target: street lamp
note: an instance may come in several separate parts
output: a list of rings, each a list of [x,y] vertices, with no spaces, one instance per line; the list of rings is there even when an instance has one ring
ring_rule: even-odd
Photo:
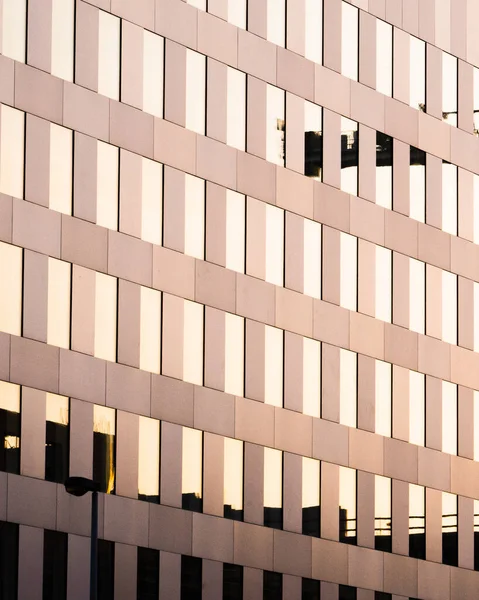
[[[97,556],[98,534],[98,493],[100,489],[100,485],[94,481],[83,477],[74,477],[66,478],[64,485],[67,493],[79,497],[84,495],[89,492],[92,492],[91,519],[91,542],[90,565],[90,600],[97,600]]]

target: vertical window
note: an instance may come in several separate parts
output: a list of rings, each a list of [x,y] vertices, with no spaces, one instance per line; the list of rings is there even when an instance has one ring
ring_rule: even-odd
[[[244,347],[245,329],[244,318],[229,313],[225,313],[225,334],[224,375],[224,391],[232,395],[243,396],[244,392]]]
[[[245,205],[246,203],[245,196],[234,191],[227,189],[226,192],[226,255],[225,264],[226,268],[241,273],[245,273]]]
[[[391,323],[392,303],[392,251],[381,246],[375,246],[376,259],[375,264],[376,268],[375,295],[375,318]]]
[[[283,351],[284,343],[284,331],[267,325],[265,325],[265,386],[264,399],[265,403],[280,407],[283,407],[283,361],[284,355]]]
[[[479,391],[474,390],[473,393],[473,428],[474,450],[473,457],[475,461],[479,461]],[[479,514],[477,518],[479,519]],[[479,520],[478,524],[479,526]]]
[[[356,490],[357,486],[357,475],[356,470],[347,467],[339,466],[339,540],[344,543],[356,545],[357,541],[357,494]]]
[[[267,40],[273,43],[283,47],[285,46],[286,20],[286,0],[266,0],[267,4]]]
[[[450,454],[457,455],[457,444],[458,440],[457,431],[457,385],[449,382],[443,381],[442,384],[442,451]]]
[[[74,19],[75,5],[74,0],[52,0],[52,31],[51,64],[51,74],[67,81],[73,81],[74,47]]]
[[[423,447],[425,443],[425,375],[414,371],[409,371],[409,442]]]
[[[97,187],[96,210],[96,223],[101,226],[114,230],[118,230],[118,183],[119,161],[119,149],[115,146],[99,141],[97,143],[97,171],[96,175]]]
[[[410,106],[419,110],[425,111],[426,93],[426,46],[425,42],[415,37],[410,36]]]
[[[243,566],[224,563],[223,566],[223,600],[243,600]]]
[[[358,263],[358,238],[340,231],[340,306],[353,311],[357,311],[357,285]]]
[[[442,271],[442,340],[451,344],[457,344],[457,275],[446,271]],[[431,301],[437,301],[437,299],[435,300],[431,299]]]
[[[155,419],[139,416],[139,432],[138,497],[140,499],[155,503],[159,503],[159,468],[160,436],[159,421]]]
[[[143,29],[143,105],[142,107],[144,111],[162,119],[163,115],[164,79],[164,38]]]
[[[137,600],[159,600],[159,551],[152,549],[142,547],[138,547],[137,558]]]
[[[283,522],[283,493],[282,489],[283,485],[283,455],[282,451],[264,447],[264,454],[264,526],[282,530]]]
[[[185,177],[185,196],[184,219],[185,234],[184,239],[184,253],[202,260],[204,259],[205,211],[205,180],[186,174]]]
[[[0,471],[18,474],[20,473],[20,426],[21,422],[20,415],[20,386],[0,381]]]
[[[323,45],[323,2],[319,2],[316,0],[305,0],[305,56],[306,58],[319,64],[322,64]]]
[[[66,600],[67,594],[67,567],[68,545],[68,534],[49,530],[44,530],[43,572],[43,600]]]
[[[0,521],[0,597],[9,600],[17,600],[18,580],[18,565],[19,543],[19,528],[18,524],[8,522]]]
[[[0,22],[0,53],[14,60],[24,63],[26,50],[26,30],[27,0],[3,0],[2,7],[2,18]]]
[[[391,25],[382,20],[376,19],[376,90],[385,95],[392,96],[393,68],[393,29]]]
[[[263,600],[282,600],[283,596],[283,591],[282,574],[269,571],[263,571]]]
[[[119,100],[120,64],[120,31],[121,23],[120,19],[104,11],[99,11],[98,36],[98,93],[115,100]]]
[[[318,537],[320,536],[320,461],[302,456],[302,534]]]
[[[479,283],[475,282],[473,284],[473,331],[473,350],[478,353],[479,349]]]
[[[474,500],[474,570],[479,571],[479,500]]]
[[[114,577],[115,549],[114,542],[98,539],[98,572],[97,595],[103,600],[114,600]]]
[[[426,556],[425,524],[425,487],[413,484],[409,484],[409,556],[412,557],[425,560]]]
[[[63,348],[68,349],[70,345],[71,292],[71,264],[48,257],[48,304],[47,327],[47,343],[51,345]]]
[[[14,335],[21,335],[22,307],[22,286],[23,254],[23,249],[0,241],[0,331]]]
[[[117,278],[105,275],[101,273],[96,273],[95,298],[95,325],[94,356],[105,360],[116,361],[116,341],[117,319]]]
[[[25,113],[4,105],[0,105],[0,193],[12,196],[18,198],[23,198],[24,178],[24,149]],[[9,4],[17,3],[17,0],[8,0]]]
[[[345,117],[341,117],[341,190],[353,195],[358,195],[358,172],[359,150],[359,138],[358,123]]]
[[[206,114],[206,57],[192,50],[187,49],[186,60],[186,115],[185,124],[186,128],[203,135],[205,134]]]
[[[247,227],[247,273],[265,280],[270,283],[282,286],[284,281],[284,210],[248,197]]]
[[[202,596],[202,559],[188,556],[181,556],[181,600],[201,600]]]
[[[392,137],[378,131],[376,134],[376,204],[391,209],[392,205],[392,196],[393,142]]]
[[[458,566],[458,504],[457,495],[445,492],[442,492],[442,562],[447,565]]]
[[[323,159],[323,139],[322,124],[323,108],[305,100],[304,107],[305,154],[304,174],[319,181],[322,181]]]
[[[321,299],[321,272],[322,268],[321,261],[322,229],[321,224],[308,219],[304,219],[303,257],[303,293],[314,298]]]
[[[415,259],[409,258],[409,329],[423,335],[425,331],[425,274],[426,272],[424,263]]]
[[[392,547],[392,542],[391,533],[392,529],[391,524],[392,507],[391,502],[391,478],[375,475],[375,549],[391,553]]]
[[[473,129],[474,135],[479,136],[479,68],[473,66],[473,124],[474,122]]]
[[[348,350],[340,349],[340,393],[339,420],[340,424],[346,425],[350,427],[357,427],[357,354]]]
[[[350,586],[343,585],[339,585],[338,596],[338,600],[356,600],[357,598],[357,588]]]
[[[442,230],[453,235],[457,235],[458,217],[458,167],[444,160],[442,162]]]
[[[246,133],[246,74],[231,67],[227,67],[227,98],[226,115],[227,119],[226,128],[226,144],[244,152],[245,149]]]
[[[207,0],[187,0],[187,3],[201,10],[206,11],[207,4]]]
[[[301,600],[320,600],[320,581],[312,579],[302,578],[302,587]]]
[[[392,413],[392,364],[377,360],[375,362],[375,432],[386,437],[391,437]]]
[[[228,0],[228,16],[227,18],[228,22],[242,29],[246,29],[247,4],[247,0]]]
[[[266,94],[266,160],[284,167],[285,155],[285,134],[286,130],[285,121],[285,91],[267,83]]]
[[[183,427],[182,452],[182,508],[196,512],[202,512],[203,503],[202,499],[203,489],[203,432],[192,428]]]
[[[73,165],[73,134],[72,130],[61,127],[52,123],[50,126],[50,147],[49,198],[49,208],[68,215],[72,215],[72,183],[73,179],[72,175]]]
[[[359,12],[357,8],[342,0],[342,20],[341,43],[341,74],[353,80],[358,80],[359,56]]]
[[[141,286],[140,291],[140,354],[139,365],[140,369],[159,374],[161,361],[161,309],[162,299],[161,292]]]
[[[46,426],[45,449],[45,479],[52,482],[63,483],[68,476],[69,470],[69,399],[63,396],[47,393],[46,396]]]
[[[94,405],[93,418],[94,418],[93,429],[93,480],[99,483],[102,492],[112,494],[115,490],[116,460],[116,449],[115,445],[116,427],[116,410],[102,406]]]
[[[224,437],[224,517],[239,521],[243,521],[243,480],[244,474],[243,467],[244,445],[242,441]]]
[[[410,201],[409,216],[417,221],[425,223],[425,202],[426,180],[426,153],[423,151],[411,146],[410,149]]]
[[[443,120],[453,126],[457,126],[458,118],[458,60],[456,57],[442,51],[442,104]]]
[[[304,337],[303,340],[303,413],[308,415],[320,417],[321,393],[321,342]]]

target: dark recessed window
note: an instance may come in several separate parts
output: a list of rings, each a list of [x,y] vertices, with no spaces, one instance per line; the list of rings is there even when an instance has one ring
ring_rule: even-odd
[[[409,484],[409,556],[412,557],[425,560],[426,556],[425,523],[425,487],[414,484]]]
[[[452,566],[458,566],[458,504],[457,495],[444,492],[442,492],[442,563]]]
[[[374,600],[392,600],[392,594],[383,592],[380,592],[376,591],[375,594]]]
[[[201,600],[202,596],[202,559],[188,556],[181,556],[181,600]]]
[[[45,469],[45,479],[52,482],[63,483],[68,476],[69,466],[69,403],[68,398],[47,393],[46,410]]]
[[[302,581],[302,597],[301,595],[302,600],[320,600],[320,581],[312,579],[303,578]]]
[[[0,382],[0,471],[18,474],[20,473],[20,386],[4,382]]]
[[[243,600],[243,568],[242,566],[224,563],[223,568],[223,600]]]
[[[98,593],[98,598],[102,600],[114,600],[114,563],[115,559],[114,548],[114,542],[103,540],[98,540],[98,583],[97,587]]]
[[[43,572],[43,600],[66,600],[67,588],[67,567],[68,545],[68,536],[66,533],[48,530],[44,530],[44,537]]]
[[[265,447],[264,450],[264,493],[263,497],[264,507],[264,526],[278,529],[282,529],[283,525],[283,456],[282,451]]]
[[[356,600],[357,598],[357,588],[349,586],[343,585],[339,585],[339,591],[338,600]]]
[[[242,441],[229,438],[224,438],[224,487],[223,494],[224,502],[223,517],[234,520],[243,521],[244,514],[243,507],[243,500],[244,456],[244,445]]]
[[[18,548],[19,528],[17,524],[0,521],[0,597],[3,600],[17,600],[18,574]]]
[[[100,484],[100,491],[104,493],[114,493],[115,489],[115,473],[116,467],[115,444],[115,435],[116,429],[115,416],[115,410],[110,408],[94,405],[93,444],[93,479]]]
[[[282,574],[269,571],[263,571],[263,600],[282,600]]]
[[[302,459],[302,534],[320,537],[320,461],[304,457]]]
[[[137,600],[158,600],[159,596],[159,551],[142,547],[138,547],[137,562]]]

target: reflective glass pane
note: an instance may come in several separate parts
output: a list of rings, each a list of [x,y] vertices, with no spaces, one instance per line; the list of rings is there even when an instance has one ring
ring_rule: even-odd
[[[242,441],[229,438],[224,438],[224,517],[240,521],[243,521],[243,459],[244,445]]]
[[[98,56],[98,93],[109,97],[115,100],[119,100],[120,64],[120,19],[102,10],[99,11]]]
[[[411,146],[410,149],[410,203],[409,216],[414,219],[421,222],[425,223],[425,201],[426,179],[426,153],[423,151]]]
[[[21,248],[6,243],[0,242],[0,331],[14,335],[21,335],[22,305],[22,290],[23,252]]]
[[[443,160],[442,165],[442,230],[453,235],[457,235],[458,215],[458,170],[457,166]]]
[[[115,566],[115,543],[102,539],[98,539],[98,566],[97,597],[103,600],[114,600]]]
[[[442,563],[454,566],[458,566],[458,503],[457,496],[446,492],[442,492]]]
[[[442,384],[442,451],[450,454],[457,455],[457,433],[458,435],[457,426],[458,422],[457,417],[457,385],[449,382],[443,381]]]
[[[308,338],[303,338],[303,413],[308,415],[320,417],[321,393],[321,343],[315,340]]]
[[[357,354],[348,350],[340,349],[340,409],[339,422],[344,425],[356,428],[357,424]]]
[[[105,493],[114,493],[115,489],[116,453],[116,410],[102,406],[94,405],[93,418],[94,418],[93,427],[93,479],[100,484],[101,491]]]
[[[283,357],[284,331],[267,325],[265,327],[265,392],[264,399],[265,403],[280,407],[283,407]]]
[[[226,135],[226,142],[228,145],[243,151],[245,150],[246,130],[246,74],[230,67],[227,67],[227,105],[226,110],[227,114]]]
[[[393,138],[380,132],[376,132],[376,203],[386,208],[391,209],[392,205],[392,191],[393,147]]]
[[[105,275],[97,272],[95,275],[96,280],[95,289],[95,328],[94,355],[105,360],[116,361],[116,356],[117,307],[117,290],[118,282],[117,278]]]
[[[282,90],[271,85],[267,84],[266,95],[266,160],[284,167],[285,155],[285,135],[286,131],[285,120],[285,92]]]
[[[474,321],[473,326],[474,330],[473,335],[473,350],[478,353],[479,349],[479,283],[474,282],[473,287],[473,307]]]
[[[414,371],[409,371],[409,442],[423,447],[425,443],[425,375]]]
[[[114,230],[118,230],[118,207],[119,203],[118,186],[119,154],[119,149],[115,146],[98,141],[97,144],[97,189],[96,216],[98,225]]]
[[[359,53],[359,12],[357,8],[343,1],[342,3],[342,19],[341,42],[341,73],[345,76],[357,81],[358,77]]]
[[[474,460],[479,462],[479,392],[474,390],[473,393],[473,405],[474,415],[473,420],[474,426],[473,424],[474,430]]]
[[[47,343],[51,345],[57,346],[68,349],[70,344],[70,324],[71,302],[71,264],[51,258],[48,258],[48,303],[47,326]]]
[[[393,63],[393,30],[392,26],[384,21],[377,19],[376,22],[376,88],[379,92],[388,96],[392,96],[392,89],[393,71],[392,67]]]
[[[321,582],[317,580],[305,578],[302,578],[302,583],[301,600],[320,600],[320,592]]]
[[[421,559],[425,559],[426,544],[425,537],[425,487],[413,484],[409,484],[409,556]]]
[[[140,352],[139,363],[140,369],[159,374],[161,361],[161,347],[160,343],[161,329],[161,292],[141,286],[140,291]]]
[[[282,499],[283,493],[282,489],[283,485],[282,481],[283,475],[283,456],[282,451],[264,447],[264,492],[263,496],[264,508],[264,526],[278,529],[282,529],[283,523],[283,518]]]
[[[159,568],[160,554],[158,550],[142,547],[138,547],[137,556],[137,600],[159,600]]]
[[[357,541],[357,527],[356,522],[357,506],[356,485],[357,477],[356,470],[341,466],[339,468],[339,538],[340,542],[356,545]]]
[[[20,413],[20,386],[0,381],[0,471],[20,474],[20,440],[21,432],[20,428],[21,424]]]
[[[24,149],[25,113],[4,105],[0,105],[0,192],[18,198],[23,198],[24,172]]]
[[[43,557],[43,598],[51,600],[65,600],[67,596],[67,576],[68,554],[68,534],[66,533],[44,529],[44,534]]]
[[[340,584],[338,587],[339,587],[338,592],[338,600],[356,600],[357,598],[357,588],[351,586],[343,585]]]
[[[426,46],[425,42],[415,37],[410,36],[410,106],[420,110],[425,111],[426,93]]]
[[[456,57],[442,51],[442,102],[443,120],[453,126],[457,126],[458,110],[458,60]]]
[[[139,416],[139,442],[138,465],[138,498],[150,502],[159,503],[159,465],[160,439],[159,420]]]
[[[205,212],[205,180],[186,174],[185,177],[185,201],[184,220],[185,226],[184,253],[199,259],[204,259]]]
[[[283,590],[282,575],[283,574],[265,570],[263,573],[263,600],[283,600]]]
[[[187,3],[201,10],[206,11],[207,4],[207,0],[187,0]]]
[[[49,208],[68,215],[72,215],[72,181],[73,159],[73,142],[72,131],[54,124],[50,124],[50,162],[49,181],[50,185],[49,194]]]
[[[305,159],[304,174],[319,181],[322,181],[323,159],[323,144],[322,121],[322,107],[307,101],[304,101],[304,120],[305,142]]]
[[[302,457],[302,534],[320,537],[320,461],[304,457]]]
[[[224,390],[227,393],[239,396],[243,396],[244,390],[244,347],[245,327],[244,318],[229,313],[225,313],[225,337]]]
[[[304,219],[303,260],[304,269],[303,278],[303,293],[314,298],[321,299],[321,273],[322,267],[321,262],[322,228],[321,224],[308,219]]]
[[[375,362],[375,432],[381,435],[391,437],[392,415],[392,364],[377,360]]]
[[[3,0],[2,5],[2,18],[0,22],[1,31],[0,32],[0,53],[14,60],[25,63],[26,43],[26,28],[27,6],[27,0]]]
[[[305,0],[305,56],[306,58],[319,64],[322,64],[323,29],[323,3],[316,0]]]
[[[243,566],[238,565],[223,563],[223,600],[243,600]]]
[[[474,570],[479,571],[479,500],[474,500]]]
[[[205,134],[206,109],[206,57],[192,50],[187,49],[186,60],[186,119],[185,124],[186,128],[203,135]]]
[[[228,22],[242,29],[246,29],[247,4],[247,0],[228,0]]]
[[[479,135],[479,68],[473,67],[473,95],[474,125],[474,133],[476,136]]]
[[[19,546],[19,525],[15,523],[0,521],[0,529],[2,533],[0,537],[0,590],[3,598],[16,600],[18,587],[18,568]]]
[[[181,600],[202,600],[202,558],[193,557],[181,555]]]
[[[442,273],[442,337],[443,341],[453,344],[457,344],[457,275],[444,271]]]
[[[392,509],[391,502],[391,478],[375,475],[375,548],[382,551],[391,552],[392,548],[391,533],[392,529],[391,514]]]
[[[354,195],[358,195],[358,171],[359,149],[359,138],[358,123],[341,116],[341,190]]]
[[[52,482],[63,483],[68,476],[69,472],[69,398],[48,393],[46,395],[46,426],[45,449],[45,479]]]
[[[194,429],[183,427],[182,450],[182,508],[188,510],[198,512],[202,512],[202,487],[203,483],[202,479],[203,465],[203,432]]]
[[[344,308],[355,311],[357,310],[357,278],[358,268],[357,264],[358,258],[358,239],[354,236],[341,232],[340,235],[340,305]]]
[[[267,4],[267,40],[281,46],[285,46],[286,9],[286,0],[266,0]]]

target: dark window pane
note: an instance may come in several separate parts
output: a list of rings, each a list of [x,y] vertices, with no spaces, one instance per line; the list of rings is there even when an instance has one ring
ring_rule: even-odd
[[[3,600],[17,600],[18,574],[18,525],[16,524],[0,521],[0,598]]]
[[[442,563],[454,566],[458,566],[458,509],[457,496],[449,493],[443,492],[442,513]]]
[[[115,445],[116,421],[116,411],[113,409],[95,405],[94,410],[93,437],[94,435],[93,462],[93,479],[100,484],[100,491],[106,493],[115,493],[115,485],[116,453]]]
[[[263,571],[263,600],[282,600],[282,574],[269,571]]]
[[[159,551],[151,549],[138,547],[137,564],[137,600],[158,600],[159,596]]]
[[[391,208],[392,204],[392,186],[393,150],[393,138],[381,132],[377,132],[376,147],[376,203],[386,208]]]
[[[320,581],[315,580],[311,579],[303,578],[302,581],[302,600],[320,600]]]
[[[416,558],[425,560],[426,556],[425,523],[425,490],[423,486],[419,486],[411,483],[409,486],[409,556]]]
[[[383,592],[380,592],[376,591],[375,594],[375,599],[373,600],[392,600],[392,594]]]
[[[98,592],[98,598],[102,600],[114,600],[114,543],[106,540],[98,540],[98,584],[97,588]]]
[[[320,506],[311,506],[313,507],[302,508],[302,534],[307,535],[318,537],[320,536]]]
[[[201,600],[202,596],[202,559],[186,556],[181,556],[181,600]]]
[[[66,533],[58,532],[45,529],[44,534],[43,578],[43,600],[65,600],[67,589],[67,559],[68,537]]]
[[[243,600],[243,567],[241,566],[224,563],[223,568],[223,600]]]
[[[357,596],[357,589],[354,587],[343,585],[339,585],[339,593],[338,600],[356,600]]]
[[[45,479],[52,482],[63,483],[68,476],[69,462],[69,428],[68,424],[61,424],[47,420],[46,425],[45,469]]]
[[[0,408],[0,471],[18,474],[20,473],[20,413]]]

